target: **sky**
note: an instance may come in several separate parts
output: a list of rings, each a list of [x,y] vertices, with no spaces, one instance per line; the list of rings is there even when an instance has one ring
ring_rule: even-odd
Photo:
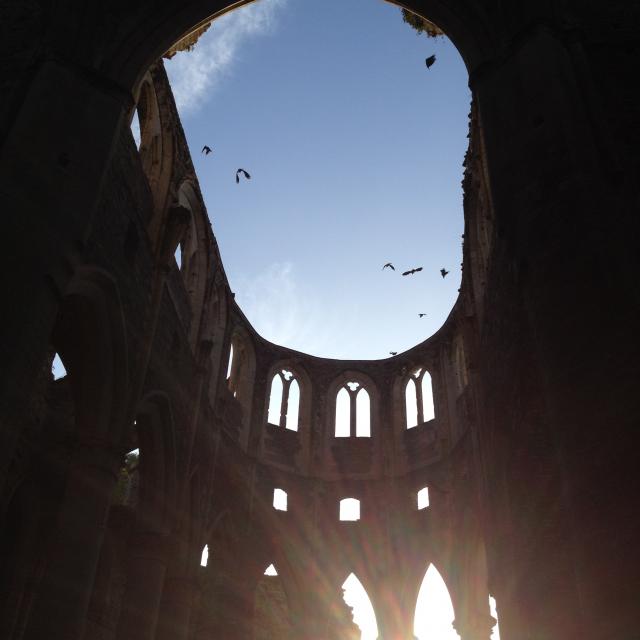
[[[273,342],[314,355],[345,359],[387,358],[390,351],[403,352],[433,334],[444,322],[458,295],[463,225],[461,184],[470,105],[467,73],[459,53],[448,39],[420,36],[403,21],[399,7],[379,0],[261,0],[216,19],[194,48],[165,62],[210,218],[231,287],[242,310],[261,336]],[[237,168],[247,169],[252,179],[234,182]],[[424,271],[403,278],[400,272],[420,265]],[[428,70],[424,58],[436,53],[436,63]],[[209,156],[200,153],[204,143],[214,150]],[[444,280],[438,271],[443,267],[450,272]],[[396,272],[381,266],[393,262]]]
[[[466,69],[458,52],[448,38],[429,39],[404,24],[399,7],[379,0],[260,0],[218,18],[190,52],[182,52],[165,62],[201,188],[232,291],[241,308],[260,335],[270,341],[314,355],[344,359],[379,359],[410,348],[432,335],[443,324],[457,298],[461,275],[463,221],[461,184],[471,98]],[[442,577],[433,568],[428,571],[417,602],[415,634],[422,640],[456,640],[451,602]],[[363,587],[354,577],[346,583],[346,599],[352,606],[364,640],[377,636],[375,617]],[[252,179],[234,182],[237,168],[247,169]],[[424,58],[435,53],[437,62],[428,70]],[[423,266],[421,271],[403,278],[402,271]],[[200,153],[204,144],[214,149],[210,155]],[[450,271],[445,279],[440,276],[441,267]],[[390,261],[396,270],[381,268]]]

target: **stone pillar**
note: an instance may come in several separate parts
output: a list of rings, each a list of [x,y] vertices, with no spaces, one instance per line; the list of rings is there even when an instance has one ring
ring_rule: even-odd
[[[175,576],[165,579],[161,601],[157,632],[156,636],[157,640],[187,640],[192,608],[197,590],[194,581],[184,576]]]
[[[375,598],[374,604],[378,629],[378,640],[413,640],[414,613],[415,601],[404,603],[401,592],[394,593],[392,589],[386,589]]]
[[[74,453],[68,471],[66,491],[59,512],[56,529],[49,552],[49,560],[29,620],[29,625],[25,634],[25,640],[76,640],[82,637],[97,565],[99,558],[109,509],[116,481],[120,457],[104,447],[79,446]]]
[[[158,616],[165,578],[167,562],[166,555],[167,538],[157,533],[136,533],[134,538],[127,562],[128,568],[128,578],[117,633],[118,640],[154,640],[158,621]]]
[[[491,635],[493,628],[498,621],[489,614],[481,613],[472,613],[462,617],[457,617],[453,624],[454,628],[460,636],[461,640],[490,640]]]
[[[0,479],[7,472],[23,422],[30,393],[45,360],[61,294],[67,285],[71,272],[69,264],[81,254],[84,241],[90,229],[92,216],[100,191],[100,185],[111,155],[117,131],[124,125],[131,98],[125,91],[119,92],[114,84],[89,75],[82,70],[49,58],[30,74],[31,82],[24,89],[20,104],[13,103],[11,112],[15,114],[0,144],[0,191],[3,195],[2,237],[11,238],[0,259],[0,287],[6,300],[13,303],[4,305],[0,320],[0,425]],[[29,259],[25,260],[24,247],[29,247]]]

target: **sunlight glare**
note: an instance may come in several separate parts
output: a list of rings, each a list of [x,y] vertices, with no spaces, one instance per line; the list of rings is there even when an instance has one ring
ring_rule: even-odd
[[[287,498],[287,493],[283,490],[275,487],[273,494],[273,507],[277,510],[283,511],[287,511],[288,507]]]
[[[459,640],[459,636],[453,628],[454,612],[450,596],[445,583],[440,574],[434,566],[430,565],[426,573],[418,594],[414,622],[414,633],[418,640]]]
[[[496,601],[494,597],[490,596],[489,601],[490,613],[497,621],[493,628],[492,633],[489,640],[500,640],[499,624]]]
[[[360,520],[360,500],[353,498],[345,498],[340,501],[340,510],[339,519],[342,521],[356,521]]]
[[[352,572],[343,584],[342,587],[344,591],[344,600],[353,610],[353,618],[355,622],[361,630],[361,640],[375,640],[378,635],[377,623],[374,610],[370,600],[364,587],[357,577]]]

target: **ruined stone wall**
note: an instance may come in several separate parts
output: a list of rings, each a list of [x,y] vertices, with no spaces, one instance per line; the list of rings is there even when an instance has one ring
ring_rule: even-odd
[[[286,590],[296,635],[318,639],[327,614],[313,596],[339,588],[346,571],[355,570],[374,601],[383,637],[408,637],[416,584],[429,560],[436,562],[452,593],[462,639],[488,638],[487,589],[498,601],[503,639],[633,638],[637,633],[637,492],[638,268],[638,9],[629,2],[411,2],[410,8],[429,17],[452,37],[468,66],[475,102],[465,184],[465,243],[462,293],[444,329],[423,344],[389,361],[336,363],[295,353],[260,340],[233,304],[164,72],[152,62],[199,22],[228,8],[225,1],[205,0],[183,3],[120,5],[88,3],[82,11],[41,2],[11,3],[2,8],[3,101],[0,107],[0,191],[3,196],[3,312],[0,316],[1,636],[17,639],[251,637],[255,588],[267,562],[276,561]],[[372,438],[336,443],[331,426],[335,386],[354,376],[371,387],[376,413]],[[269,379],[277,366],[297,367],[308,401],[297,435],[265,424]],[[429,366],[436,393],[436,420],[407,431],[402,422],[403,367]],[[137,506],[112,503],[124,454],[140,446],[140,492]],[[150,118],[139,155],[127,127],[144,88]],[[235,338],[244,341],[245,369],[228,389],[225,359]],[[337,523],[337,500],[348,493],[362,498],[362,519],[356,523]],[[180,274],[172,257],[177,244],[198,237],[198,259]],[[63,355],[69,376],[53,383],[48,368],[55,349]],[[289,490],[290,511],[276,513],[270,502],[274,485]],[[430,509],[417,512],[412,498],[422,484],[432,488]],[[199,556],[207,540],[213,551],[206,585],[200,581]],[[200,275],[195,296],[183,283]]]

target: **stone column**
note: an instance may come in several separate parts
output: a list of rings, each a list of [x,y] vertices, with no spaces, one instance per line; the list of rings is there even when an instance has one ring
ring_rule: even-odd
[[[128,578],[117,633],[118,640],[153,640],[155,637],[167,566],[166,553],[167,537],[156,533],[136,533],[134,537],[128,559]]]
[[[126,91],[119,92],[116,86],[73,65],[67,66],[53,56],[29,73],[30,81],[19,101],[12,104],[12,118],[0,143],[0,191],[3,195],[2,237],[11,238],[0,260],[0,287],[5,298],[13,303],[4,305],[0,318],[0,403],[0,479],[4,475],[11,461],[33,385],[45,361],[51,333],[58,309],[60,293],[64,291],[71,273],[67,261],[80,252],[91,225],[92,214],[100,192],[100,184],[111,156],[116,133],[125,123],[131,99]],[[29,247],[29,259],[25,260],[24,247]]]
[[[161,601],[156,638],[160,640],[187,640],[192,607],[197,589],[192,579],[182,576],[173,576],[165,580]]]
[[[453,624],[454,628],[460,636],[461,640],[490,640],[492,629],[498,621],[490,615],[483,613],[470,613],[463,617],[457,617]]]
[[[25,640],[76,640],[82,637],[89,602],[101,549],[109,509],[116,481],[120,458],[105,447],[79,446],[74,453],[68,470],[67,485],[49,552],[49,560],[29,620],[29,625],[25,634]]]

